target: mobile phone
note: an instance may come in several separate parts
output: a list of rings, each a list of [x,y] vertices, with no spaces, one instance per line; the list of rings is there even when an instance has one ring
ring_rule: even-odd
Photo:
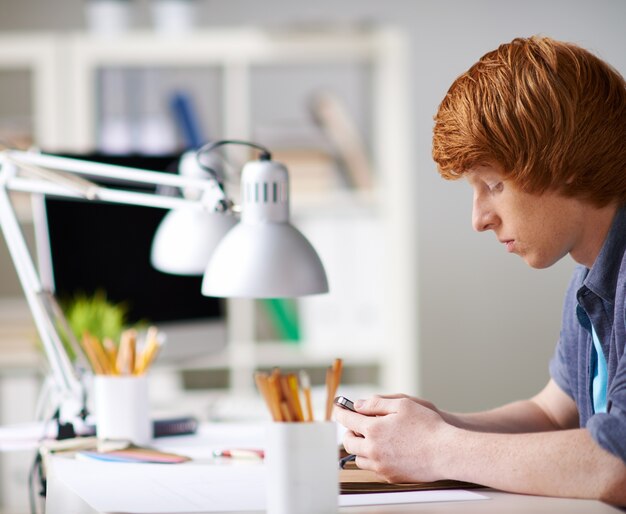
[[[353,402],[347,398],[343,396],[339,396],[334,399],[334,404],[353,412],[356,412]]]

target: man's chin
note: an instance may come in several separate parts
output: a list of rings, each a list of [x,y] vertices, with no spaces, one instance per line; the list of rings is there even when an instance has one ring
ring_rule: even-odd
[[[549,259],[544,256],[530,255],[521,255],[522,259],[533,269],[545,269],[550,267],[560,259]]]

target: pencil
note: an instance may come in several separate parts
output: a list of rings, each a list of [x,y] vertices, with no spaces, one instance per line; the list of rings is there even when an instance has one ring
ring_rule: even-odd
[[[127,329],[122,333],[117,358],[117,368],[122,375],[128,375],[133,373],[135,367],[136,347],[136,331],[132,329]]]
[[[299,392],[298,378],[294,373],[290,373],[287,377],[287,381],[291,395],[293,403],[294,410],[296,411],[296,416],[298,421],[305,421],[302,408],[300,401]]]
[[[270,390],[270,386],[268,382],[269,378],[266,373],[257,372],[254,376],[256,385],[266,404],[274,421],[281,421],[282,417],[278,405],[274,401],[273,396]]]
[[[91,341],[91,337],[89,333],[85,332],[81,340],[81,346],[94,373],[100,375],[105,373],[105,371],[98,359],[93,348]]]
[[[276,413],[277,421],[288,421],[284,418],[284,414],[281,405],[280,375],[280,372],[275,369],[269,377],[268,382],[269,396],[273,406],[272,411]]]
[[[146,337],[146,343],[142,351],[138,353],[135,361],[134,374],[142,374],[146,372],[156,357],[161,348],[162,342],[159,340],[157,327],[150,327],[147,332]]]
[[[115,368],[111,364],[109,359],[103,347],[97,338],[93,336],[89,336],[88,339],[89,343],[92,347],[95,355],[100,364],[104,374],[115,374]]]
[[[326,378],[325,382],[326,388],[326,393],[325,416],[325,420],[328,421],[331,419],[332,406],[332,402],[334,398],[333,393],[333,369],[329,366],[326,371]]]
[[[286,401],[282,400],[280,404],[280,408],[283,420],[284,421],[289,422],[293,422],[294,420],[291,413]]]
[[[305,399],[306,412],[305,421],[310,422],[314,421],[311,392],[310,379],[308,373],[303,370],[300,373],[300,384],[303,390],[304,395]]]
[[[343,368],[343,363],[342,359],[338,358],[333,362],[333,388],[332,397],[334,401],[341,379]]]
[[[112,374],[118,375],[116,360],[117,360],[117,347],[113,341],[109,338],[105,338],[103,342],[103,347],[109,363]]]
[[[343,365],[343,360],[338,358],[334,360],[332,367],[329,367],[327,371],[326,378],[327,397],[326,402],[326,416],[325,418],[327,421],[331,419],[334,399],[341,380]]]
[[[282,375],[280,377],[280,384],[281,388],[282,396],[289,412],[289,416],[291,420],[296,421],[301,421],[296,405],[296,401],[294,397],[293,391],[289,383],[288,376]],[[297,389],[296,392],[297,395]]]

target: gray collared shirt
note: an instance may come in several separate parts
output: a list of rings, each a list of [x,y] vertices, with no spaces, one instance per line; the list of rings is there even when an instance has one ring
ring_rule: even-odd
[[[564,392],[573,398],[579,411],[580,426],[587,428],[595,441],[604,449],[626,461],[626,360],[624,353],[626,342],[626,207],[618,210],[601,251],[591,269],[581,266],[576,268],[565,298],[560,338],[550,365],[550,375]],[[608,367],[607,413],[594,413],[591,392],[593,373],[591,366],[593,343],[589,321],[593,326],[599,338]]]

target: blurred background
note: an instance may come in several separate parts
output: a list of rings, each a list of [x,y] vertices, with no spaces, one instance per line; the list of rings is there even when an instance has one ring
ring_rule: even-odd
[[[241,418],[220,400],[230,394],[242,399],[254,394],[247,379],[255,368],[307,368],[318,385],[325,367],[336,355],[346,361],[345,385],[354,396],[379,391],[412,393],[429,399],[443,409],[463,411],[481,409],[534,394],[548,381],[548,362],[558,338],[562,301],[573,263],[569,258],[546,270],[530,270],[518,257],[506,254],[492,234],[476,234],[471,227],[471,192],[466,183],[442,181],[431,158],[432,117],[452,81],[486,52],[516,37],[537,34],[578,43],[626,74],[626,3],[621,0],[470,0],[359,0],[300,2],[281,0],[25,0],[4,3],[0,17],[0,139],[20,147],[35,145],[52,152],[162,158],[175,155],[204,141],[228,137],[254,140],[269,147],[290,167],[294,221],[320,251],[330,276],[331,293],[325,297],[278,302],[230,302],[206,314],[207,331],[171,337],[160,370],[155,370],[154,406],[169,411],[174,404],[204,419]],[[0,246],[0,424],[32,420],[45,368],[29,312],[4,241]],[[6,513],[25,512],[26,498],[19,486],[25,465],[5,459],[0,472],[0,504]],[[227,158],[233,190],[244,154]],[[33,233],[26,200],[17,198],[26,235]],[[182,314],[175,329],[188,322]],[[85,241],[98,239],[86,232]]]

